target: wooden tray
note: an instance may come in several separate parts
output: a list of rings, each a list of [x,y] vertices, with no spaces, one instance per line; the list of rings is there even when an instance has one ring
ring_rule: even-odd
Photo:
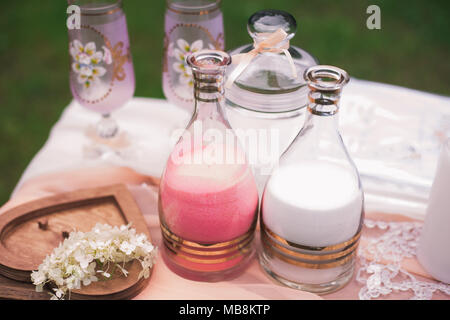
[[[11,209],[0,216],[0,274],[16,281],[12,281],[0,278],[0,298],[15,298],[22,299],[27,298],[27,291],[31,299],[37,298],[32,285],[30,276],[32,271],[37,269],[47,255],[64,240],[64,236],[74,230],[86,232],[92,229],[96,223],[105,223],[115,226],[131,223],[138,233],[144,233],[151,242],[151,237],[143,216],[132,195],[124,185],[112,186],[80,190],[32,201]],[[138,279],[138,275],[141,269],[140,262],[131,262],[126,269],[131,272],[127,277],[121,276],[114,276],[112,280],[95,282],[88,286],[76,291],[72,291],[71,299],[126,299],[131,298],[138,294],[145,286],[149,279]],[[43,293],[48,300],[48,294]],[[29,283],[18,283],[18,281]]]

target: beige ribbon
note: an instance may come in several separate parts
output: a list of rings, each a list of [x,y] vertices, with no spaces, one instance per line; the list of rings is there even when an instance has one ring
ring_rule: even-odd
[[[248,66],[255,57],[259,54],[265,52],[284,53],[288,60],[291,67],[292,75],[295,78],[297,78],[297,73],[294,62],[291,55],[288,50],[289,48],[289,41],[286,41],[282,46],[278,46],[281,42],[285,41],[288,35],[283,29],[279,28],[278,30],[273,33],[269,33],[259,34],[264,36],[268,35],[266,39],[262,41],[254,44],[254,49],[246,53],[233,55],[232,58],[232,62],[238,64],[228,78],[226,84],[226,88],[230,88],[234,82],[239,76]]]

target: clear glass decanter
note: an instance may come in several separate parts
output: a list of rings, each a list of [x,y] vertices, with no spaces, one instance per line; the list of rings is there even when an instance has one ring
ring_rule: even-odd
[[[318,64],[316,58],[303,49],[293,45],[297,31],[297,22],[292,15],[284,11],[270,9],[257,11],[248,19],[247,30],[253,42],[234,49],[230,52],[231,56],[241,56],[263,46],[264,50],[257,54],[226,91],[226,115],[235,132],[243,131],[249,135],[256,134],[256,140],[242,140],[246,148],[246,153],[253,168],[259,191],[262,192],[272,167],[272,162],[277,162],[280,156],[287,148],[300,130],[304,120],[308,93],[308,88],[302,76],[307,68]],[[273,46],[265,47],[264,43],[280,29],[286,33],[286,38]],[[236,69],[240,69],[238,59],[234,59],[233,63],[227,70],[228,79],[232,76]],[[275,50],[285,48],[290,57],[282,50]]]
[[[219,281],[237,276],[246,266],[254,254],[253,241],[258,209],[258,193],[252,172],[247,162],[246,156],[228,122],[223,112],[224,94],[224,76],[226,67],[230,64],[231,58],[226,52],[213,50],[202,50],[187,56],[187,62],[192,70],[194,82],[195,111],[185,131],[176,145],[169,158],[160,183],[159,202],[160,223],[164,242],[163,255],[165,262],[172,271],[186,278],[202,281]]]
[[[332,66],[319,65],[308,68],[303,75],[310,89],[306,118],[303,127],[287,150],[281,157],[277,166],[273,171],[266,185],[262,199],[261,214],[261,239],[263,248],[260,257],[260,262],[263,268],[269,275],[285,285],[302,290],[323,294],[337,290],[348,282],[353,274],[355,257],[364,215],[364,196],[358,172],[344,145],[338,129],[338,116],[340,95],[343,87],[349,80],[348,74],[343,70]]]

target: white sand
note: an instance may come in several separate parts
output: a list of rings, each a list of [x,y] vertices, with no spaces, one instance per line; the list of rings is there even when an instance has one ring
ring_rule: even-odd
[[[351,238],[355,235],[358,229],[363,205],[363,197],[358,187],[358,180],[355,172],[341,166],[322,162],[305,161],[292,165],[275,169],[266,187],[262,205],[264,224],[275,233],[288,240],[302,245],[317,246],[324,246],[338,244]]]

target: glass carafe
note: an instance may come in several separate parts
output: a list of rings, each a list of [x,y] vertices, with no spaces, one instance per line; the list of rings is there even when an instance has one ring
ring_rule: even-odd
[[[302,128],[292,143],[280,159],[278,165],[272,173],[265,187],[261,207],[261,237],[263,248],[260,257],[260,263],[269,275],[287,286],[321,294],[327,293],[337,290],[349,281],[353,273],[355,257],[360,235],[364,213],[364,198],[358,172],[346,149],[338,130],[339,100],[342,88],[350,79],[345,71],[332,66],[314,66],[305,71],[304,77],[310,90],[306,118]]]
[[[246,156],[223,113],[224,88],[223,83],[225,70],[231,59],[229,55],[221,51],[211,50],[202,50],[188,56],[187,62],[192,71],[194,82],[195,111],[190,122],[170,155],[160,183],[159,202],[160,223],[164,242],[163,255],[165,262],[172,271],[186,278],[202,281],[219,281],[237,276],[245,267],[253,255],[253,240],[257,217],[258,201],[258,193],[252,172],[247,162]]]
[[[292,141],[300,129],[304,119],[308,90],[302,75],[307,68],[317,64],[317,59],[301,48],[292,45],[292,41],[297,33],[297,23],[294,17],[287,12],[278,10],[262,10],[253,14],[248,20],[247,29],[253,43],[236,48],[229,53],[233,56],[241,56],[253,51],[280,29],[285,32],[285,38],[277,43],[272,47],[264,47],[238,76],[226,92],[226,111],[228,119],[235,131],[242,130],[248,138],[256,135],[256,143],[249,139],[242,141],[246,148],[248,158],[255,171],[255,176],[260,194],[271,171],[272,161],[276,162]],[[227,71],[227,76],[231,77],[241,67],[235,58],[233,64]]]

